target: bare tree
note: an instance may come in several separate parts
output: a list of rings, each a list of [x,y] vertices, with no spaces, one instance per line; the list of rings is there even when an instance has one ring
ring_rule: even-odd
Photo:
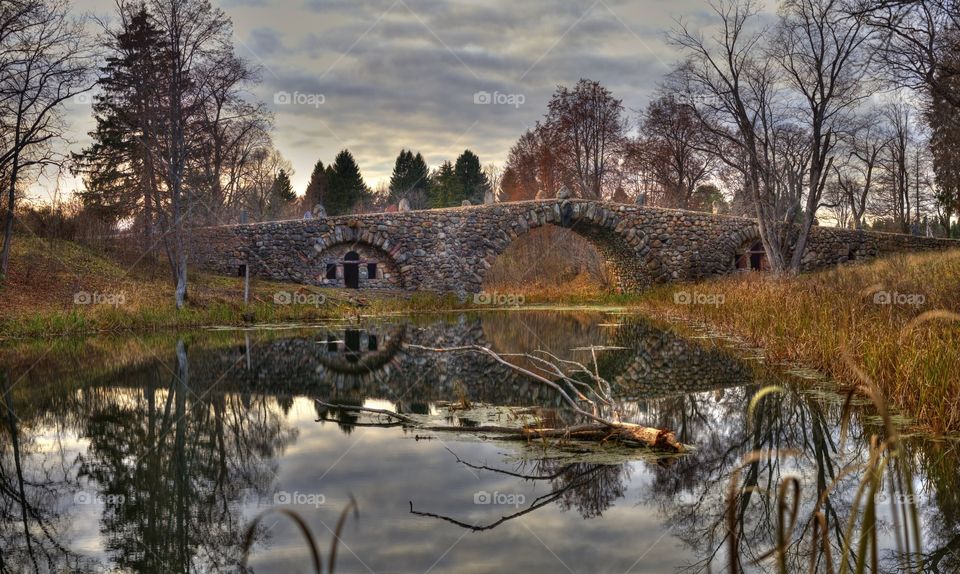
[[[842,207],[849,216],[849,222],[856,229],[862,229],[869,200],[874,189],[883,153],[890,142],[883,130],[876,122],[876,115],[871,114],[872,118],[864,118],[863,122],[849,133],[841,137],[840,146],[845,153],[833,164],[836,192],[833,199],[834,203],[828,207]],[[846,223],[846,217],[840,223]]]
[[[809,169],[807,175],[806,200],[798,234],[793,247],[790,269],[794,273],[799,272],[809,233],[821,204],[824,187],[832,172],[833,154],[840,133],[849,119],[849,115],[863,97],[868,58],[864,48],[869,36],[861,14],[847,14],[843,1],[838,0],[788,0],[782,5],[780,25],[772,53],[782,65],[789,85],[802,98],[803,104],[797,111],[798,120],[809,135]]]
[[[624,109],[621,101],[613,98],[610,92],[598,82],[582,78],[572,90],[564,86],[559,86],[548,105],[548,114],[543,126],[550,151],[554,149],[564,173],[564,183],[574,189],[580,197],[598,199],[602,198],[613,168],[621,156],[627,124],[623,114]]]
[[[237,177],[237,164],[242,165],[248,158],[248,142],[260,140],[270,127],[270,119],[262,103],[255,104],[244,101],[240,92],[248,84],[256,80],[256,72],[231,52],[224,52],[204,64],[204,69],[199,74],[204,83],[201,87],[201,97],[204,104],[200,113],[197,127],[200,152],[197,156],[197,171],[203,175],[202,194],[205,199],[204,219],[209,223],[220,223],[223,213],[236,191]]]
[[[27,170],[59,162],[50,152],[50,145],[64,135],[65,127],[62,118],[63,104],[91,88],[88,81],[91,64],[91,53],[83,32],[83,22],[68,16],[69,3],[65,0],[7,0],[0,7],[0,171],[6,181],[2,187],[7,196],[3,245],[0,261],[0,282],[5,277],[8,270],[16,207],[17,191]]]
[[[168,102],[167,120],[159,137],[164,167],[166,192],[169,200],[169,215],[165,215],[165,246],[172,266],[176,284],[175,301],[178,310],[185,305],[187,286],[188,243],[187,239],[188,217],[197,205],[195,196],[190,197],[187,178],[189,162],[196,152],[197,141],[190,137],[198,119],[203,116],[206,106],[205,94],[196,88],[207,84],[203,74],[212,72],[211,63],[223,61],[223,55],[232,50],[230,39],[232,31],[230,21],[220,9],[212,7],[208,0],[152,0],[148,6],[163,33],[169,54],[165,79]]]
[[[486,176],[489,183],[490,188],[493,192],[495,197],[501,188],[501,184],[503,180],[503,169],[495,163],[489,163],[484,167],[483,172]]]
[[[641,136],[635,146],[645,171],[650,174],[662,190],[665,206],[686,209],[691,207],[691,200],[697,188],[711,173],[717,161],[715,156],[704,151],[704,142],[708,132],[693,106],[680,102],[672,95],[664,95],[649,104],[641,119]]]
[[[778,224],[774,155],[774,134],[776,119],[773,107],[781,71],[778,64],[760,54],[768,32],[765,28],[757,28],[759,5],[752,0],[718,0],[709,4],[719,21],[719,32],[709,39],[685,21],[671,36],[671,41],[687,53],[687,62],[672,76],[673,89],[696,103],[695,107],[711,134],[712,150],[722,161],[742,174],[744,187],[754,205],[761,237],[771,270],[782,273],[787,267],[783,248],[787,243]]]
[[[558,191],[563,182],[559,154],[550,143],[547,128],[538,122],[534,128],[526,131],[510,150],[500,187],[502,201],[516,201],[547,197],[553,197]]]
[[[277,203],[274,197],[274,184],[280,172],[292,173],[293,169],[289,161],[285,160],[268,140],[266,144],[252,152],[242,178],[238,183],[239,202],[242,207],[249,212],[253,221],[264,221],[292,213],[275,213],[274,209]]]
[[[960,11],[955,0],[856,0],[854,11],[865,18],[867,23],[878,32],[873,44],[882,64],[882,72],[888,81],[897,86],[905,87],[924,93],[934,94],[955,107],[960,107],[960,94],[953,87],[954,80],[960,76],[960,62],[949,56],[960,52]]]

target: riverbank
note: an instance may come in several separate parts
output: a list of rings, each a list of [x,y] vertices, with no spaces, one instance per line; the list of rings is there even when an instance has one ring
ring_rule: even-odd
[[[871,262],[795,277],[779,277],[754,273],[717,279],[698,284],[663,286],[638,296],[630,306],[659,317],[695,319],[763,348],[769,360],[796,363],[822,371],[843,384],[856,385],[866,376],[878,385],[886,399],[919,426],[937,433],[960,433],[960,264],[960,250],[940,253],[894,256]]]
[[[140,260],[125,262],[73,242],[20,237],[14,242],[11,270],[6,282],[0,286],[0,339],[64,337],[100,333],[145,332],[216,325],[235,326],[255,324],[305,323],[360,315],[451,309],[458,306],[457,298],[425,294],[376,294],[307,287],[301,285],[255,279],[251,283],[250,304],[243,304],[243,278],[194,273],[189,276],[188,305],[179,311],[174,306],[174,290],[165,266],[152,261]]]

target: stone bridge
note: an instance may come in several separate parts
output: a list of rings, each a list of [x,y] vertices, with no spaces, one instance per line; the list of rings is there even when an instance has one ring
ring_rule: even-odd
[[[203,228],[194,231],[191,260],[206,270],[233,275],[242,274],[246,266],[254,276],[331,287],[353,287],[370,289],[451,292],[463,295],[480,292],[486,274],[500,254],[532,229],[550,225],[565,227],[587,239],[600,253],[614,273],[619,292],[634,292],[657,283],[693,280],[734,272],[738,269],[762,269],[765,263],[756,220],[696,212],[591,201],[557,199],[395,213],[381,213]],[[960,246],[959,241],[822,227],[814,227],[811,233],[802,268],[809,270],[896,252],[919,251]]]

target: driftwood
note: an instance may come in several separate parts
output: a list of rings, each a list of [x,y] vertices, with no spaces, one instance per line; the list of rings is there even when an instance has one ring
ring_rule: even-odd
[[[537,355],[501,355],[483,346],[468,346],[452,348],[432,348],[407,344],[408,348],[440,353],[469,351],[487,354],[500,363],[557,392],[562,399],[575,413],[592,422],[560,428],[537,426],[513,427],[486,425],[470,427],[429,425],[406,415],[383,409],[377,409],[351,405],[330,404],[315,398],[316,402],[324,407],[385,417],[390,420],[372,426],[401,426],[436,432],[452,432],[496,435],[500,439],[535,440],[551,439],[602,442],[612,441],[628,446],[641,446],[672,452],[684,452],[684,448],[672,431],[607,419],[600,415],[598,404],[613,406],[608,383],[600,377],[598,372],[591,372],[582,364],[561,360],[547,353],[552,360],[567,364],[573,364],[595,381],[597,388],[567,376],[555,363]],[[547,368],[543,370],[572,385],[577,401],[558,383],[539,374],[509,362],[503,356],[523,356]],[[590,412],[582,408],[577,400],[591,405]],[[367,427],[371,423],[360,423]]]
[[[436,432],[456,432],[483,435],[497,435],[500,440],[531,440],[544,439],[579,440],[598,442],[614,441],[630,446],[644,446],[674,452],[683,452],[684,448],[670,431],[626,423],[618,423],[613,425],[599,424],[588,424],[557,428],[533,427],[513,427],[497,425],[483,425],[470,427],[442,425],[428,425],[394,411],[357,406],[328,403],[318,399],[313,399],[320,405],[327,408],[387,417],[396,420],[379,423],[348,423],[355,426],[392,427],[402,426],[416,428],[420,430]],[[321,418],[317,421],[344,423],[330,418]]]
[[[591,372],[583,365],[570,361],[562,361],[550,355],[553,359],[564,363],[577,365],[597,383],[597,389],[569,377],[555,364],[535,355],[525,354],[505,355],[524,357],[549,366],[551,372],[575,387],[586,388],[597,400],[591,400],[578,391],[578,398],[590,404],[593,412],[586,411],[557,383],[539,374],[509,362],[503,356],[488,348],[477,345],[449,348],[433,348],[407,344],[406,347],[434,352],[447,352],[470,351],[486,354],[501,364],[555,390],[574,412],[597,423],[593,425],[583,425],[558,429],[542,428],[531,428],[523,429],[528,438],[564,438],[599,441],[615,440],[631,446],[644,446],[681,453],[685,450],[672,431],[616,421],[612,421],[600,416],[597,407],[597,402],[609,405],[614,404],[609,390],[609,384],[601,378],[598,371]]]

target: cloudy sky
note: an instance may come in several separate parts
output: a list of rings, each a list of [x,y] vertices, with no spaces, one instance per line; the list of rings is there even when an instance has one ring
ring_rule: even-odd
[[[706,18],[704,1],[700,0],[216,0],[233,20],[237,53],[262,68],[262,82],[250,96],[266,101],[275,114],[275,140],[279,150],[295,165],[294,187],[302,194],[316,159],[329,163],[341,148],[351,149],[371,187],[389,176],[395,158],[401,147],[421,151],[432,168],[470,148],[486,163],[502,164],[512,143],[543,114],[556,84],[573,85],[581,76],[601,81],[631,110],[640,110],[679,54],[666,43],[665,33],[681,17],[697,22]],[[89,107],[77,104],[69,111],[74,148],[83,145],[92,126]],[[114,0],[74,0],[75,10],[107,17],[113,12]]]

